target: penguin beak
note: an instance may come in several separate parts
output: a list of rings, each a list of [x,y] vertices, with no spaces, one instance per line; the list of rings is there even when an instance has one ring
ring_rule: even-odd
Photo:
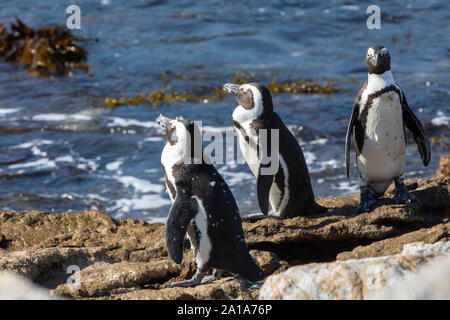
[[[223,85],[223,89],[229,93],[235,94],[235,95],[239,93],[239,89],[240,85],[231,83],[227,83]]]
[[[167,117],[165,117],[160,114],[158,118],[157,117],[156,121],[161,127],[166,128],[166,127],[172,119],[171,119]]]

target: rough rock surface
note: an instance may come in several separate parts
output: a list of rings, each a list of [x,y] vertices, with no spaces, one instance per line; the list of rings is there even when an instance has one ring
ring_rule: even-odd
[[[444,177],[450,177],[450,155],[446,155],[448,156],[441,156],[440,160],[439,167],[434,176],[435,178]]]
[[[386,287],[393,289],[400,283],[410,282],[410,286],[415,286],[417,291],[421,291],[421,286],[429,283],[420,283],[411,284],[411,280],[418,277],[416,273],[425,265],[436,262],[435,268],[438,272],[431,278],[433,285],[441,279],[442,273],[447,274],[449,270],[443,270],[442,258],[450,259],[450,241],[426,245],[422,243],[405,245],[402,253],[396,255],[373,258],[359,259],[316,264],[293,267],[282,273],[268,277],[260,291],[259,299],[364,299],[376,297],[379,292]],[[439,282],[444,299],[450,299],[450,283]]]
[[[235,299],[242,300],[257,299],[259,290],[250,288],[249,286],[241,281],[229,277],[214,281],[213,283],[203,285],[192,288],[176,288],[148,289],[138,290],[110,297],[110,298],[123,300],[130,299],[134,300],[137,299],[161,300],[190,299]]]
[[[406,181],[407,188],[419,197],[422,205],[396,205],[393,201],[393,185],[388,189],[385,197],[379,200],[374,211],[357,215],[355,209],[359,202],[359,195],[355,194],[337,198],[326,198],[317,200],[320,204],[329,208],[327,213],[320,215],[312,215],[284,220],[266,219],[251,223],[243,222],[247,242],[250,248],[274,252],[280,259],[288,261],[292,264],[333,261],[337,257],[345,259],[394,254],[401,252],[403,245],[398,245],[395,239],[403,236],[405,242],[423,241],[431,244],[441,239],[450,239],[448,231],[450,212],[450,179],[445,177],[440,179],[415,179]],[[388,245],[381,245],[377,243],[386,239],[394,240]],[[422,230],[414,235],[409,233]],[[338,256],[342,251],[346,254]]]
[[[116,291],[128,291],[132,289],[140,288],[147,284],[179,275],[180,268],[174,263],[166,258],[162,259],[157,259],[147,262],[122,262],[116,263],[98,262],[83,269],[73,275],[73,278],[80,279],[78,287],[75,283],[63,284],[59,285],[55,290],[52,290],[52,294],[56,295],[80,298],[85,297],[95,297],[109,295]]]
[[[97,298],[144,299],[156,297],[173,299],[187,297],[199,299],[208,298],[245,299],[257,296],[253,289],[225,274],[223,280],[189,289],[163,288],[165,284],[191,277],[195,271],[195,264],[187,240],[183,263],[179,266],[172,263],[167,256],[163,223],[149,224],[139,219],[113,219],[106,213],[91,211],[51,214],[35,211],[18,212],[0,212],[0,270],[14,271],[52,290],[52,294],[78,298]],[[392,202],[392,186],[372,212],[357,215],[355,209],[359,201],[359,195],[319,199],[319,203],[329,208],[327,213],[284,220],[270,219],[242,223],[247,242],[255,260],[261,267],[266,275],[283,272],[289,267],[309,263],[327,262],[397,254],[401,252],[404,244],[420,241],[427,243],[450,240],[449,232],[450,224],[450,178],[435,178],[431,179],[415,179],[406,181],[407,187],[421,199],[421,205],[397,205]],[[80,276],[81,285],[75,289],[67,284],[68,278]],[[75,274],[67,273],[70,265],[78,266],[81,271]]]

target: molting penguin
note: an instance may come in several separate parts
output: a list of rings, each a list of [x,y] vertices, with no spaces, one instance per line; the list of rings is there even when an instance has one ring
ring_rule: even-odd
[[[170,257],[177,263],[181,263],[184,249],[184,239],[187,232],[196,259],[197,271],[192,279],[174,283],[170,286],[192,286],[214,280],[214,275],[205,276],[212,267],[215,274],[217,270],[225,270],[249,280],[256,281],[263,279],[263,274],[250,255],[244,237],[239,211],[234,198],[229,188],[210,161],[205,161],[203,154],[200,129],[191,120],[179,118],[175,119],[159,116],[157,122],[166,129],[167,143],[163,150],[161,160],[165,174],[167,190],[173,203],[168,216],[166,227],[166,243]]]
[[[253,174],[257,177],[257,195],[260,208],[263,214],[267,215],[270,201],[274,216],[281,218],[287,218],[325,212],[326,208],[320,206],[315,201],[309,173],[302,150],[296,139],[284,124],[278,114],[273,111],[272,97],[269,90],[264,86],[254,83],[240,85],[228,83],[224,85],[224,90],[235,95],[239,104],[235,109],[232,116],[234,126],[237,132],[240,149]]]
[[[357,209],[357,213],[370,211],[376,202],[375,198],[380,197],[394,180],[395,185],[395,193],[394,202],[399,203],[419,203],[418,197],[408,192],[403,181],[405,162],[406,145],[405,126],[412,132],[424,165],[428,166],[430,159],[430,144],[420,122],[409,107],[404,93],[398,84],[394,81],[390,68],[390,56],[388,50],[382,46],[375,46],[368,49],[365,60],[368,71],[368,79],[360,90],[355,100],[352,114],[348,126],[346,137],[346,159],[347,177],[349,176],[350,156],[350,142],[353,131],[355,139],[354,147],[356,152],[357,168],[360,180],[360,203]]]

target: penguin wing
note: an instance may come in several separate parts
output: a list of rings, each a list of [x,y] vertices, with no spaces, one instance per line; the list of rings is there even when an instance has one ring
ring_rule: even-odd
[[[354,126],[355,126],[355,122],[359,114],[359,103],[355,102],[350,120],[347,128],[346,137],[345,154],[346,164],[346,168],[347,178],[349,178],[350,162],[350,150],[351,138]]]
[[[349,123],[347,128],[346,137],[345,153],[346,163],[346,168],[347,178],[349,178],[350,162],[350,148],[352,132],[358,118],[359,114],[359,104],[361,100],[362,95],[367,86],[367,81],[366,81],[359,91],[354,103],[353,109]]]
[[[422,126],[419,120],[413,112],[409,107],[404,93],[401,89],[401,99],[404,125],[410,130],[416,143],[424,165],[426,166],[430,163],[431,154],[430,143]]]
[[[169,255],[175,263],[180,264],[182,260],[184,248],[184,241],[188,226],[190,222],[195,216],[199,209],[198,203],[196,199],[184,193],[178,187],[176,193],[176,198],[170,210],[166,226],[166,243]]]
[[[272,131],[273,125],[269,120],[265,120],[264,128],[269,130],[259,131],[258,138],[258,147],[261,153],[261,158],[258,170],[257,183],[257,192],[258,202],[261,212],[265,215],[267,215],[269,210],[269,194],[274,177],[278,170],[278,165],[275,171],[271,161],[275,161],[279,163],[279,157],[278,153],[279,149],[279,145],[272,144]],[[272,156],[272,152],[276,153]],[[274,151],[273,147],[277,148]],[[262,133],[265,137],[261,136]]]

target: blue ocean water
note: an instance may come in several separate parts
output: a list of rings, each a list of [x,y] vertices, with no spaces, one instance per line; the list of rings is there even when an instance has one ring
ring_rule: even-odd
[[[331,79],[341,90],[333,94],[273,94],[275,108],[302,145],[310,170],[316,197],[336,196],[359,191],[356,170],[352,170],[350,179],[345,178],[344,143],[346,128],[356,94],[366,78],[364,58],[368,46],[381,43],[390,50],[394,77],[407,94],[409,104],[424,125],[429,136],[442,138],[432,145],[432,159],[429,167],[424,167],[414,144],[408,147],[406,177],[429,177],[436,171],[440,155],[448,154],[450,113],[449,102],[450,58],[449,1],[392,1],[381,4],[381,30],[367,30],[366,4],[356,1],[165,1],[132,0],[32,1],[3,0],[0,5],[0,23],[13,22],[15,15],[33,28],[66,24],[66,6],[77,3],[81,9],[81,30],[73,31],[76,36],[88,38],[82,44],[87,50],[91,76],[80,70],[67,77],[32,77],[21,67],[0,60],[0,208],[10,210],[36,209],[52,212],[95,209],[106,211],[115,217],[138,217],[149,221],[163,219],[170,209],[170,201],[165,191],[160,155],[165,142],[163,131],[156,126],[155,119],[161,113],[169,117],[182,116],[201,121],[206,130],[232,129],[231,114],[236,102],[231,95],[219,102],[209,103],[190,102],[155,108],[147,104],[109,109],[104,105],[104,97],[130,96],[165,88],[162,71],[167,72],[171,89],[200,91],[232,81],[236,72],[255,75],[257,81],[267,85],[275,75],[281,81],[288,79]],[[256,181],[246,165],[221,164],[216,166],[230,187],[242,212],[258,211],[255,190]],[[196,80],[186,81],[174,77],[177,72]]]

